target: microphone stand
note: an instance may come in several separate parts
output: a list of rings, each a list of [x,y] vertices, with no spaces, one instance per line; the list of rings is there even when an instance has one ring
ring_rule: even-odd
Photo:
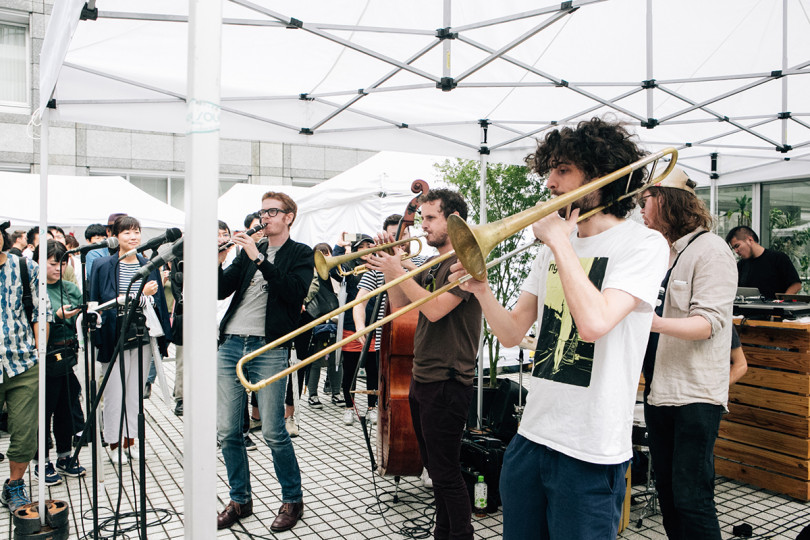
[[[96,393],[92,396],[92,400],[85,425],[77,447],[70,459],[69,466],[77,463],[79,453],[83,444],[87,441],[90,428],[94,425],[100,401],[109,379],[114,370],[114,364],[119,357],[123,357],[124,345],[126,338],[126,332],[133,320],[144,316],[136,313],[139,306],[139,300],[142,295],[147,279],[143,278],[134,299],[130,302],[131,306],[125,314],[124,320],[119,331],[119,336],[112,354],[109,365]],[[145,426],[143,410],[143,402],[142,343],[139,343],[139,406],[138,427],[141,455],[139,472],[141,507],[139,513],[140,520],[141,538],[146,539],[145,476]],[[94,451],[93,456],[93,497],[94,505],[93,510],[94,538],[98,539],[98,492],[96,467],[97,463],[97,457]],[[114,299],[101,310],[117,307],[117,301]],[[144,337],[143,326],[136,326],[139,337]],[[119,446],[123,442],[119,436]]]
[[[80,252],[80,259],[83,300],[81,309],[82,325],[82,331],[84,342],[85,407],[88,412],[84,428],[71,463],[77,460],[78,453],[87,438],[86,434],[89,425],[93,430],[93,436],[90,440],[92,477],[93,539],[98,540],[99,529],[98,516],[98,472],[100,445],[100,441],[96,419],[96,409],[90,406],[96,399],[95,348],[92,342],[92,333],[95,329],[96,323],[95,316],[92,321],[88,320],[87,305],[89,301],[89,296],[86,268],[86,262],[87,252]]]

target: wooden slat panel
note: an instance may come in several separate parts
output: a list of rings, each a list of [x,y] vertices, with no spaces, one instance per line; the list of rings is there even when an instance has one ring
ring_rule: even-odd
[[[806,351],[810,350],[810,335],[807,330],[810,326],[804,329],[798,329],[782,327],[758,327],[745,324],[736,326],[739,334],[742,344],[752,344],[793,349],[800,351]]]
[[[715,448],[715,456],[733,460],[796,478],[806,481],[810,481],[810,463],[805,459],[788,456],[767,450],[723,439],[718,439]]]
[[[784,412],[804,417],[810,417],[810,400],[808,397],[789,394],[783,392],[741,385],[733,385],[729,392],[729,401],[731,402]]]
[[[772,431],[783,433],[803,438],[810,438],[810,418],[802,417],[733,403],[729,403],[729,414],[723,418],[727,421],[751,425]]]
[[[732,423],[724,420],[720,422],[719,437],[775,451],[804,459],[810,459],[810,439],[795,437],[743,424]]]
[[[810,482],[807,482],[724,459],[719,458],[714,461],[716,474],[782,493],[803,501],[810,501]]]
[[[743,378],[739,382],[744,384],[805,395],[810,395],[810,374],[794,373],[770,369],[766,369],[750,366]]]
[[[810,373],[810,353],[761,348],[743,345],[743,350],[749,365],[789,370],[804,373]]]

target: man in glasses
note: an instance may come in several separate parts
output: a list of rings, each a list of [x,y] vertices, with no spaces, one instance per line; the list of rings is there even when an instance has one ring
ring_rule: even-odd
[[[631,198],[615,201],[628,190],[639,189],[646,175],[643,169],[579,199],[570,209],[548,215],[532,225],[533,234],[545,244],[535,260],[515,306],[511,311],[501,306],[486,281],[471,280],[461,286],[477,296],[492,331],[506,348],[518,345],[534,322],[538,321],[538,340],[531,386],[519,430],[504,455],[500,486],[504,515],[504,538],[508,540],[532,538],[600,539],[616,538],[625,491],[624,477],[632,454],[631,431],[637,386],[659,285],[666,269],[667,245],[661,235],[627,219],[635,204]],[[644,157],[623,126],[595,118],[549,132],[526,161],[534,173],[547,177],[546,186],[555,197],[570,192]],[[605,205],[603,209],[577,225],[579,215]],[[460,264],[454,267],[456,278],[464,274]]]
[[[290,239],[290,228],[297,214],[297,205],[287,194],[272,191],[264,194],[260,214],[264,237],[257,243],[243,232],[235,233],[231,239],[242,249],[228,268],[219,270],[219,298],[223,299],[233,293],[233,298],[220,324],[220,343],[218,354],[217,432],[226,466],[230,488],[230,502],[217,518],[218,529],[223,529],[252,514],[253,506],[247,455],[242,429],[243,413],[246,403],[246,393],[236,376],[236,364],[241,357],[294,330],[314,271],[312,248]],[[271,527],[272,532],[281,532],[292,528],[304,513],[300,470],[291,440],[284,423],[285,379],[264,387],[257,392],[262,424],[262,434],[272,453],[274,469],[281,486],[281,508]],[[253,383],[269,378],[287,367],[290,348],[289,344],[266,352],[244,365],[245,376]],[[219,255],[221,265],[227,253],[223,251]]]
[[[481,325],[481,308],[477,300],[468,292],[455,288],[421,305],[414,340],[414,357],[409,399],[411,415],[423,462],[432,481],[436,504],[435,538],[472,539],[471,507],[466,485],[461,472],[459,459],[462,437],[474,391],[473,382]],[[467,204],[457,192],[437,188],[420,197],[423,232],[429,245],[436,248],[441,256],[453,249],[447,231],[447,219],[452,213],[467,219]],[[447,283],[451,265],[457,258],[452,257],[387,291],[393,310],[429,295],[428,289],[439,288]],[[365,263],[371,268],[383,273],[387,282],[405,274],[401,258],[403,250],[396,248],[393,256],[382,252]],[[383,242],[394,241],[388,233],[380,235]],[[430,258],[423,265],[432,265]]]

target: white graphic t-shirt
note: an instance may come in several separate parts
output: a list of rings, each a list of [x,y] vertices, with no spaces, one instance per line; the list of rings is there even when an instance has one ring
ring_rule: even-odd
[[[528,439],[583,461],[601,464],[616,464],[629,460],[632,454],[631,435],[635,397],[659,287],[665,274],[669,251],[667,243],[660,234],[632,221],[625,221],[604,232],[588,238],[579,238],[573,232],[571,242],[590,280],[599,290],[612,289],[622,290],[641,300],[636,309],[596,342],[587,342],[581,339],[565,299],[556,265],[550,249],[544,247],[535,261],[522,290],[538,296],[538,341],[531,386],[519,432]]]

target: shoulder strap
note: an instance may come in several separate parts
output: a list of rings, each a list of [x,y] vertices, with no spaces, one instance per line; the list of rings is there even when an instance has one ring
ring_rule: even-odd
[[[670,272],[674,268],[678,261],[682,253],[699,237],[704,234],[708,232],[707,230],[703,230],[694,235],[687,244],[678,254],[675,260],[670,268]],[[670,275],[668,271],[667,277]]]
[[[27,261],[23,258],[17,257],[19,267],[23,290],[22,305],[29,323],[29,324],[33,326],[32,322],[33,318],[33,309],[34,309],[31,289],[30,286],[30,279],[28,271]]]

